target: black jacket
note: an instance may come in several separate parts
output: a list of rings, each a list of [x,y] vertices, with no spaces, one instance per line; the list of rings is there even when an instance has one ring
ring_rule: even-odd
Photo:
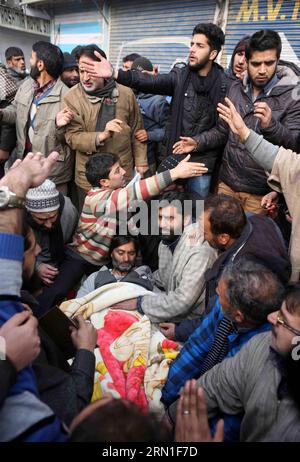
[[[261,129],[259,119],[254,116],[254,105],[248,93],[248,85],[239,81],[234,82],[230,87],[228,95],[247,126],[256,132],[261,134],[271,143],[297,152],[299,145],[300,117],[300,100],[297,94],[296,86],[298,79],[292,69],[285,66],[278,66],[277,76],[279,80],[269,93],[259,95],[255,102],[266,102],[272,110],[272,119],[268,129]],[[225,122],[219,119],[217,126],[194,137],[204,149],[219,149],[225,146],[220,171],[219,178],[235,191],[259,195],[264,195],[271,190],[268,186],[266,173],[251,157],[247,152],[244,144],[239,142],[239,137],[230,130]]]
[[[118,83],[131,87],[139,91],[147,93],[166,95],[172,96],[170,119],[166,125],[167,155],[171,155],[172,151],[173,139],[172,132],[175,128],[176,115],[179,111],[180,101],[183,86],[189,69],[187,67],[183,69],[174,68],[169,74],[160,74],[154,76],[134,71],[126,71],[119,70],[118,77]],[[182,126],[182,136],[189,136],[193,137],[202,132],[215,126],[217,119],[216,109],[213,105],[208,97],[204,95],[198,95],[191,84],[187,88],[184,102]],[[209,169],[208,173],[212,172],[218,157],[221,153],[220,148],[208,148],[192,153],[192,161],[203,162]],[[221,100],[225,97],[230,80],[227,77],[221,67],[216,64],[219,74],[218,84],[220,94],[222,95]]]

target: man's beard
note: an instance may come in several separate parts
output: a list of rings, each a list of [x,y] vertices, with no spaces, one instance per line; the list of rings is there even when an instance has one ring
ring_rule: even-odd
[[[255,82],[252,78],[250,74],[248,72],[248,77],[251,84],[256,87],[259,88],[263,88],[271,81],[274,76],[276,72],[276,68],[275,70],[271,77],[266,81],[261,83],[259,82]]]
[[[128,272],[128,274],[135,265],[135,262],[129,263],[120,263],[112,257],[112,265],[114,269],[120,272]]]
[[[59,216],[56,221],[50,229],[45,227],[44,225],[36,223],[30,215],[30,217],[28,221],[30,225],[34,230],[49,234],[55,233],[57,229],[60,225],[60,221]]]
[[[37,80],[37,79],[40,75],[41,73],[38,68],[36,64],[33,66],[31,66],[30,75],[33,78],[31,79]]]
[[[209,61],[208,56],[207,58],[203,58],[201,61],[196,64],[192,65],[190,64],[188,65],[190,70],[196,72],[197,72],[201,70],[206,66]]]
[[[164,234],[162,229],[160,227],[159,232],[159,234],[162,238],[162,240],[171,243],[177,240],[182,234],[183,229],[177,230],[168,230],[170,231],[166,234]]]

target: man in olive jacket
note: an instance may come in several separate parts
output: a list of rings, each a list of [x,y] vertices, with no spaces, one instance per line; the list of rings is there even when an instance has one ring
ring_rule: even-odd
[[[17,147],[16,158],[23,159],[29,151],[40,152],[47,156],[53,151],[58,151],[60,156],[51,174],[50,178],[62,193],[67,194],[67,183],[71,180],[73,172],[73,157],[70,150],[65,144],[64,137],[57,129],[60,125],[59,114],[62,108],[62,99],[68,89],[59,78],[63,64],[63,55],[60,49],[51,43],[41,41],[34,44],[32,49],[30,77],[20,87],[12,104],[0,112],[1,121],[11,124],[16,124],[17,140]]]
[[[115,83],[113,79],[92,78],[89,73],[85,72],[81,65],[82,59],[90,61],[99,60],[95,52],[101,56],[105,56],[104,52],[94,44],[81,48],[79,55],[79,63],[80,83],[71,89],[64,99],[64,103],[74,113],[74,118],[66,128],[66,139],[71,148],[76,151],[75,181],[78,188],[79,203],[83,203],[85,194],[91,189],[85,175],[85,164],[93,153],[109,152],[118,155],[122,167],[126,172],[126,180],[131,179],[134,166],[142,174],[148,169],[147,156],[147,145],[135,139],[135,132],[143,127],[142,117],[135,96],[131,90]]]

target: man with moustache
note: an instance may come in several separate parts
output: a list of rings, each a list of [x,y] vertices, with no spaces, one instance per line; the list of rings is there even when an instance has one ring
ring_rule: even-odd
[[[247,74],[243,80],[234,82],[230,88],[228,96],[235,105],[247,126],[257,133],[262,134],[265,139],[273,144],[297,151],[298,138],[300,127],[300,101],[297,89],[298,78],[292,69],[286,66],[278,65],[282,46],[280,36],[276,31],[267,29],[258,31],[251,37],[246,46]],[[217,126],[196,136],[183,138],[176,146],[175,153],[187,153],[199,149],[214,149],[225,146],[219,177],[220,182],[218,192],[233,196],[241,201],[246,212],[264,213],[261,203],[263,196],[269,192],[265,170],[254,160],[249,156],[246,148],[238,139],[237,135],[231,132],[225,122],[220,121]]]
[[[94,290],[107,284],[118,282],[128,282],[143,286],[146,289],[151,291],[153,290],[153,286],[151,282],[152,278],[152,273],[149,267],[145,265],[140,266],[136,266],[139,249],[139,247],[137,239],[131,236],[114,236],[111,241],[109,251],[109,255],[112,263],[107,266],[102,266],[99,271],[92,273],[84,282],[78,291],[76,298],[80,298],[88,294]]]
[[[86,178],[86,163],[94,153],[109,152],[115,154],[119,157],[121,167],[126,171],[126,180],[132,179],[134,166],[141,175],[148,170],[147,153],[147,146],[135,137],[136,131],[143,128],[143,122],[139,107],[132,91],[117,83],[111,78],[95,78],[86,72],[82,63],[87,62],[92,64],[106,57],[105,52],[95,45],[81,46],[77,55],[78,59],[80,83],[71,89],[64,99],[64,103],[74,114],[74,118],[66,127],[66,139],[68,144],[76,153],[75,180],[77,187],[79,202],[79,207],[81,211],[86,194],[90,189],[90,185]]]
[[[63,71],[61,75],[61,79],[65,85],[69,88],[71,88],[79,83],[80,79],[79,78],[79,71],[78,64],[75,58],[70,53],[66,52],[63,53],[64,57]]]
[[[122,302],[111,307],[115,309],[123,307],[128,310],[137,310],[142,314],[147,315],[152,322],[177,321],[194,318],[203,314],[205,306],[205,271],[214,264],[218,253],[204,240],[204,236],[199,231],[198,224],[191,224],[192,204],[187,193],[174,191],[168,191],[161,195],[159,202],[158,223],[162,239],[158,247],[159,267],[153,274],[155,285],[162,291],[154,297],[147,295]]]
[[[44,289],[42,293],[38,298],[41,305],[43,307],[43,301],[49,297],[48,291],[55,282],[55,278],[59,273],[59,269],[65,257],[64,248],[66,243],[70,242],[76,229],[78,221],[78,213],[70,199],[59,192],[52,181],[47,179],[43,184],[35,188],[29,189],[26,196],[27,222],[34,231],[35,238],[40,248],[40,252],[37,258],[35,266],[38,274],[44,285]]]
[[[150,75],[134,71],[113,70],[110,63],[100,56],[101,61],[91,63],[83,58],[81,65],[93,77],[109,78],[113,75],[117,82],[145,93],[159,94],[172,96],[170,124],[169,122],[166,135],[167,143],[167,155],[171,155],[181,137],[193,137],[215,126],[217,119],[216,105],[224,99],[229,81],[222,69],[215,61],[220,51],[225,39],[223,31],[216,24],[208,23],[195,26],[190,48],[189,65],[183,69],[174,68],[169,74]],[[209,191],[212,173],[220,153],[219,149],[205,149],[201,147],[192,152],[192,161],[204,163],[209,170],[207,174],[197,178],[188,179],[188,187],[203,197],[207,195]]]
[[[244,412],[241,425],[240,442],[298,442],[300,437],[300,428],[299,393],[295,392],[295,386],[299,381],[291,382],[291,363],[295,362],[296,367],[299,360],[300,314],[300,288],[298,284],[288,289],[280,309],[268,315],[268,320],[272,325],[272,332],[261,333],[250,340],[233,358],[229,358],[221,363],[216,365],[198,379],[197,386],[203,389],[209,418],[215,416],[219,411],[227,413],[233,416]],[[176,403],[169,408],[169,414],[173,420],[175,413]]]
[[[6,61],[6,65],[8,73],[15,81],[18,87],[23,83],[23,81],[27,76],[24,54],[23,50],[17,47],[13,47],[6,48],[5,55]]]
[[[62,72],[63,62],[63,54],[57,46],[47,42],[39,41],[33,45],[30,61],[31,67],[30,77],[20,87],[11,105],[0,111],[0,120],[7,123],[16,125],[17,138],[16,157],[21,160],[30,152],[41,152],[47,157],[51,151],[58,151],[60,156],[50,177],[62,193],[67,194],[67,184],[72,179],[73,171],[73,157],[70,149],[66,146],[64,137],[57,129],[64,125],[72,119],[72,113],[67,109],[62,110],[62,98],[68,90],[59,77]]]

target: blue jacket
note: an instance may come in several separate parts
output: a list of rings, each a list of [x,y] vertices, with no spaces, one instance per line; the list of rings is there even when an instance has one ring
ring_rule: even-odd
[[[162,397],[161,399],[164,404],[169,405],[179,397],[180,390],[187,380],[200,377],[203,363],[212,345],[220,322],[225,317],[218,298],[215,305],[211,311],[204,317],[202,322],[199,327],[195,330],[183,347],[178,357],[171,365],[166,383],[162,390]],[[268,322],[256,328],[250,329],[244,332],[240,332],[236,331],[228,336],[229,348],[227,358],[234,356],[242,347],[253,336],[271,329],[271,325]]]
[[[144,127],[148,134],[147,151],[148,163],[152,164],[156,162],[155,156],[158,147],[157,144],[163,140],[165,133],[165,127],[169,114],[169,104],[164,96],[140,93],[139,92],[136,96],[143,117]]]
[[[39,400],[36,379],[35,375],[31,366],[28,366],[17,373],[16,382],[12,385],[8,391],[6,403],[4,402],[0,412],[7,412],[9,416],[10,410],[15,413],[15,407],[13,403],[21,400],[23,407],[22,411],[26,410],[26,402],[28,402],[28,414],[23,414],[23,421],[20,415],[16,415],[16,428],[8,428],[6,433],[14,435],[15,439],[23,441],[46,442],[58,442],[66,440],[66,434],[63,430],[60,422],[50,409]],[[1,275],[0,282],[0,327],[9,319],[17,313],[23,311],[23,306],[19,300],[20,291],[22,280],[22,266],[24,247],[24,238],[20,236],[16,235],[0,233],[0,271]],[[32,405],[36,405],[36,417],[35,417]],[[24,431],[24,439],[20,432],[23,427]],[[5,438],[2,433],[0,437]]]

